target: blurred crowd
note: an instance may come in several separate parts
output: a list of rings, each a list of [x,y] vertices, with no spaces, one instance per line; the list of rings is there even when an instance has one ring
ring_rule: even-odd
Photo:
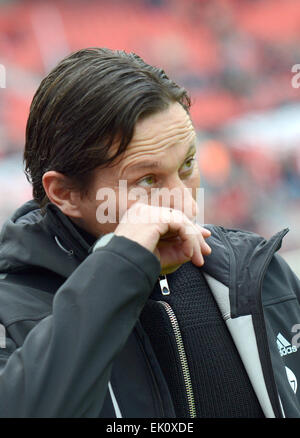
[[[293,150],[281,156],[262,148],[243,149],[236,147],[229,148],[219,141],[209,140],[199,150],[202,179],[202,184],[205,188],[205,222],[210,223],[216,223],[216,217],[219,224],[231,228],[236,227],[255,231],[265,236],[269,236],[287,226],[291,229],[293,238],[290,242],[290,247],[299,248],[300,230],[299,226],[300,212],[300,150]]]
[[[30,187],[22,172],[22,153],[27,115],[32,97],[41,79],[64,55],[83,47],[99,46],[136,52],[151,64],[163,67],[168,74],[188,90],[192,98],[191,115],[199,136],[199,162],[205,194],[205,222],[218,224],[233,228],[244,228],[268,236],[285,227],[290,227],[291,232],[286,244],[287,248],[300,248],[300,130],[299,126],[300,106],[300,89],[292,85],[292,66],[300,63],[300,2],[293,0],[91,0],[44,0],[2,1],[0,3],[0,63],[6,67],[6,89],[0,89],[0,223],[20,204],[31,197]]]

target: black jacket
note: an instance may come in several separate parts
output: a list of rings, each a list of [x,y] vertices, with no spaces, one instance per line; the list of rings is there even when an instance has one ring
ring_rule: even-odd
[[[139,321],[139,317],[159,276],[160,266],[158,259],[150,252],[128,239],[115,236],[106,246],[95,251],[66,217],[51,203],[43,216],[35,202],[30,201],[20,208],[4,226],[0,238],[0,417],[175,417],[174,406],[165,380],[149,340]],[[213,250],[203,268],[203,272],[234,341],[265,416],[270,417],[300,417],[300,399],[295,383],[300,376],[300,359],[297,342],[297,326],[300,322],[300,282],[280,256],[275,255],[287,230],[283,230],[268,241],[252,233],[211,226],[212,235],[208,241]]]

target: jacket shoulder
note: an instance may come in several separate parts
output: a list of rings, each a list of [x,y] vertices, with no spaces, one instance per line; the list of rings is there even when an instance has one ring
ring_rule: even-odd
[[[45,276],[45,272],[32,271],[26,272],[2,274],[0,276],[0,323],[9,330],[14,332],[14,338],[18,340],[18,344],[24,340],[29,330],[42,319],[51,314],[54,295],[62,282],[62,279],[52,275]]]

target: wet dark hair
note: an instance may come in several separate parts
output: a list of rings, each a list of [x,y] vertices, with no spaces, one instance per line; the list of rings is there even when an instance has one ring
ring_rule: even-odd
[[[26,131],[26,141],[24,155],[25,173],[33,188],[33,197],[43,208],[49,201],[43,187],[42,178],[45,171],[54,170],[62,173],[82,192],[86,191],[94,171],[98,166],[106,166],[124,151],[132,139],[136,122],[141,119],[165,109],[173,102],[179,102],[188,113],[191,102],[186,91],[169,78],[163,70],[146,64],[137,54],[101,48],[86,48],[78,51],[64,58],[42,81],[32,101]],[[112,145],[117,139],[119,147],[114,155],[110,150]]]

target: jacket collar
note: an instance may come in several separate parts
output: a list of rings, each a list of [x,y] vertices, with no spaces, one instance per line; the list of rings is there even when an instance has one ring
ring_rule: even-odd
[[[65,215],[61,211],[58,207],[51,203],[48,203],[46,207],[46,212],[44,218],[44,222],[45,226],[50,232],[56,236],[56,241],[60,243],[63,248],[71,255],[74,255],[81,263],[87,256],[92,246],[95,242],[96,238],[77,226]]]
[[[29,269],[46,269],[67,278],[90,253],[92,235],[87,239],[87,234],[74,225],[69,218],[64,215],[55,205],[49,203],[43,213],[36,202],[32,200],[27,202],[22,206],[7,220],[2,229],[0,235],[0,272],[12,272]]]

